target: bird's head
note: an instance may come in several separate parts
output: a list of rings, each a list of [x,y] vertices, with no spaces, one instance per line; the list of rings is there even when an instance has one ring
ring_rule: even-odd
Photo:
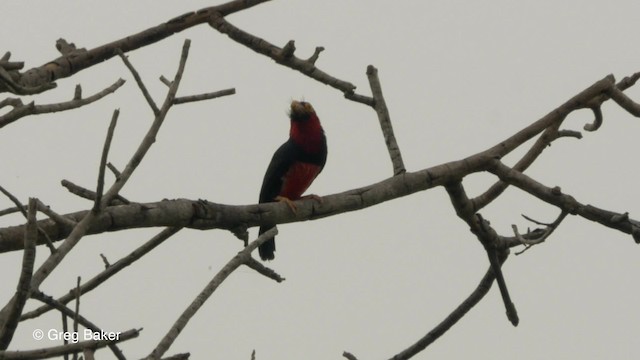
[[[298,101],[294,100],[291,104],[289,116],[292,121],[300,121],[300,122],[308,120],[314,115],[315,115],[315,111],[311,104],[307,102],[303,101]]]
[[[304,150],[310,153],[314,153],[319,152],[325,142],[324,133],[318,117],[314,109],[310,103],[303,101],[297,101],[293,100],[291,104],[289,115],[290,119],[290,138],[297,144],[303,147]]]

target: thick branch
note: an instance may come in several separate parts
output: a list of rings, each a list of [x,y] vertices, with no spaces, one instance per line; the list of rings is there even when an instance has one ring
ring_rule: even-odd
[[[58,79],[69,77],[78,72],[116,56],[118,48],[125,53],[160,41],[176,33],[200,24],[207,23],[213,14],[224,16],[246,9],[270,0],[235,0],[219,5],[205,8],[179,16],[159,25],[90,50],[82,51],[73,51],[43,65],[21,73],[16,72],[12,73],[15,83],[25,87],[34,88],[42,87],[40,91],[47,90],[52,82]],[[0,92],[13,91],[0,83]]]
[[[450,182],[457,175],[464,175],[480,170],[486,165],[486,161],[455,161],[413,173],[407,173],[387,179],[375,184],[333,195],[324,196],[321,205],[314,201],[299,200],[295,203],[298,209],[296,213],[292,213],[286,204],[270,203],[247,205],[228,205],[183,199],[169,200],[152,203],[136,203],[107,207],[102,213],[97,215],[87,233],[92,234],[135,228],[150,227],[184,227],[203,230],[215,228],[233,230],[243,227],[250,227],[265,224],[278,224],[317,219],[342,213],[361,209]],[[23,248],[19,227],[0,228],[0,253]],[[50,219],[45,219],[38,222],[54,241],[59,241],[69,235],[68,231]],[[78,223],[86,215],[87,210],[63,215]]]

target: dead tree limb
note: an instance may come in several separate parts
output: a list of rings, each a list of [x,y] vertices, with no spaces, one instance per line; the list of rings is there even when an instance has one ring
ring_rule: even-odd
[[[144,244],[129,254],[108,267],[100,273],[87,281],[79,287],[80,294],[85,294],[96,288],[110,278],[148,253],[180,230],[182,228],[167,228],[162,231]],[[22,321],[38,317],[53,308],[49,305],[44,305],[36,309],[22,315],[20,319]],[[59,304],[66,304],[75,298],[75,288],[69,290],[66,294],[56,300]]]
[[[474,291],[453,311],[440,323],[415,343],[399,353],[390,358],[390,360],[402,360],[409,359],[423,350],[435,341],[460,320],[470,310],[482,300],[482,299],[489,291],[495,279],[495,274],[491,267],[490,267]],[[506,252],[502,252],[499,258],[499,264],[502,265],[506,260],[508,255]]]
[[[277,235],[277,228],[273,227],[268,231],[264,233],[246,247],[235,256],[221,269],[183,312],[160,342],[146,358],[148,360],[158,360],[167,351],[190,320],[206,301],[230,274],[234,272],[240,266],[247,263],[251,258],[251,252],[257,248],[261,244]]]
[[[27,219],[27,223],[24,229],[24,249],[23,254],[22,267],[15,294],[0,312],[0,350],[6,350],[12,339],[25,304],[29,296],[30,285],[33,272],[36,254],[37,225],[36,221],[37,201],[34,197],[29,200]]]
[[[124,53],[141,48],[160,41],[174,34],[195,26],[209,22],[212,16],[227,16],[271,0],[234,0],[223,4],[205,8],[176,17],[163,23],[140,32],[92,49],[81,51],[71,51],[41,66],[33,68],[23,72],[18,72],[15,66],[23,63],[14,62],[7,68],[0,67],[0,92],[11,92],[16,94],[29,93],[38,93],[55,87],[54,81],[74,75],[78,72],[105,61],[117,55],[118,48]]]
[[[37,105],[33,102],[24,105],[20,99],[11,99],[14,101],[8,102],[6,98],[3,102],[4,104],[0,103],[0,108],[9,104],[13,109],[0,117],[0,128],[1,128],[16,121],[25,116],[58,112],[78,108],[90,104],[97,101],[114,92],[122,86],[126,81],[122,79],[118,79],[114,84],[91,96],[83,99],[76,96],[70,101],[58,103],[42,105]]]
[[[34,350],[18,351],[0,351],[0,358],[7,360],[37,360],[62,356],[66,354],[70,354],[76,352],[83,351],[83,349],[96,349],[105,347],[109,345],[125,341],[139,336],[141,329],[133,329],[120,333],[117,339],[111,340],[107,339],[82,341],[70,344]]]

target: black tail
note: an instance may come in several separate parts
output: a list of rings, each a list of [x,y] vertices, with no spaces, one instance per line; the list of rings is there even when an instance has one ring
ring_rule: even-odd
[[[273,260],[275,257],[275,252],[276,248],[275,243],[275,237],[268,240],[259,246],[259,252],[260,258],[264,261],[269,260]],[[259,230],[259,236],[273,227],[271,226],[261,226]]]

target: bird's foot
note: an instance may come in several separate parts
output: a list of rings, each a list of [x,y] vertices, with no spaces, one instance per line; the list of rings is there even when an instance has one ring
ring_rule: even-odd
[[[297,213],[297,208],[293,201],[286,197],[282,196],[277,196],[276,195],[275,200],[279,202],[283,202],[287,204],[294,214]]]
[[[304,196],[300,198],[303,199],[312,199],[320,203],[324,202],[323,201],[323,198],[315,194],[309,194]]]

